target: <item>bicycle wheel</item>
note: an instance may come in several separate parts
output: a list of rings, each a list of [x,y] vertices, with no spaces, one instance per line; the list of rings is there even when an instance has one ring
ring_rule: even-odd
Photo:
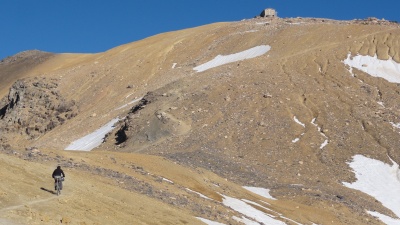
[[[60,180],[58,179],[57,178],[56,189],[57,195],[58,197],[61,193],[60,188],[60,183],[59,185]]]

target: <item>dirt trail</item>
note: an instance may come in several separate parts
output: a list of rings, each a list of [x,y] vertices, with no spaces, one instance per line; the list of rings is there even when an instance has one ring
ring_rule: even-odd
[[[0,183],[0,217],[0,224],[13,225],[25,224],[36,225],[61,223],[66,224],[156,224],[160,221],[164,224],[203,224],[188,212],[181,210],[143,195],[129,191],[120,186],[115,180],[94,174],[86,170],[64,167],[63,169],[66,174],[66,179],[63,184],[63,189],[59,197],[54,194],[51,175],[54,165],[46,165],[22,160],[14,156],[0,155],[0,167],[5,169],[0,170],[0,177],[7,179],[7,183]],[[63,152],[63,154],[72,156],[76,152]],[[21,176],[19,177],[14,176],[17,171]],[[95,154],[88,154],[89,158]]]
[[[8,207],[1,209],[0,210],[0,216],[1,214],[1,213],[13,210],[26,206],[30,206],[35,204],[44,203],[42,202],[47,202],[54,199],[58,197],[59,196],[54,196],[52,197],[31,201],[26,202],[23,204],[16,205]]]

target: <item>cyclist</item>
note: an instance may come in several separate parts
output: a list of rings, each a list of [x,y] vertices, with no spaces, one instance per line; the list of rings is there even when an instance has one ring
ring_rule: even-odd
[[[62,190],[62,181],[65,176],[65,175],[62,169],[61,170],[61,166],[57,166],[57,169],[54,170],[52,174],[53,179],[54,177],[55,183],[55,190],[56,188],[56,184],[57,180],[56,177],[61,177],[60,184],[59,183],[60,187],[60,190]]]

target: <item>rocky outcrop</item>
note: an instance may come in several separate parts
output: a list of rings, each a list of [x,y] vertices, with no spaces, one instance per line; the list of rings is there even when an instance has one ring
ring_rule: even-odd
[[[179,135],[187,132],[190,128],[184,121],[181,121],[174,116],[172,112],[173,108],[166,108],[164,104],[159,104],[161,103],[160,99],[169,99],[174,97],[169,94],[164,93],[164,94],[153,92],[148,92],[137,105],[132,108],[126,118],[118,124],[119,129],[115,134],[115,143],[121,147],[125,146],[126,144],[135,146],[138,148],[149,144],[153,144],[172,136]],[[148,108],[151,114],[144,117],[144,120],[141,116],[143,108]]]
[[[21,79],[14,83],[10,89],[8,96],[4,98],[0,101],[0,136],[5,136],[9,133],[18,133],[28,139],[34,139],[62,124],[67,120],[76,116],[78,111],[74,101],[64,99],[57,89],[58,85],[57,80],[53,79],[41,78],[36,77],[34,78]]]

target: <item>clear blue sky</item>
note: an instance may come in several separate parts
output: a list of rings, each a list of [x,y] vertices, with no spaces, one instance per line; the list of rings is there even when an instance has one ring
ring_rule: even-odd
[[[400,0],[313,0],[307,1],[291,0],[180,0],[94,0],[0,0],[0,59],[13,55],[21,51],[35,49],[58,53],[70,52],[79,53],[90,53],[101,52],[120,45],[138,40],[160,33],[188,28],[217,22],[234,21],[252,18],[257,15],[265,8],[275,8],[278,12],[279,17],[316,17],[343,20],[360,19],[371,17],[384,18],[388,20],[400,21]]]

